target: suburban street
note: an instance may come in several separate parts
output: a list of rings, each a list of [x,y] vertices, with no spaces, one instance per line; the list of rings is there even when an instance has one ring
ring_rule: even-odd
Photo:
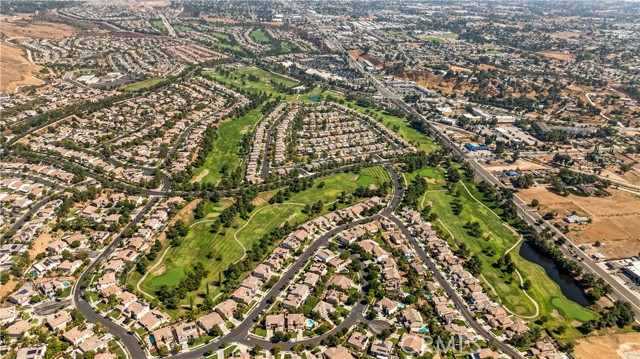
[[[129,222],[124,228],[103,251],[97,259],[87,266],[75,283],[72,295],[75,306],[86,316],[88,321],[92,323],[100,323],[107,327],[111,334],[120,338],[132,358],[145,358],[146,356],[144,349],[138,339],[126,329],[109,319],[105,318],[94,310],[90,303],[82,298],[82,293],[83,289],[82,284],[88,277],[89,272],[98,265],[113,252],[113,250],[119,246],[123,239],[122,233],[136,225],[160,198],[154,196],[139,212],[132,221]]]

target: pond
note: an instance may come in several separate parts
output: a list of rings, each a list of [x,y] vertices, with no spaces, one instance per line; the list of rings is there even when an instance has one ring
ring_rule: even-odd
[[[527,260],[543,267],[547,275],[555,282],[559,285],[562,292],[565,297],[585,307],[592,304],[586,296],[576,280],[571,277],[560,272],[553,261],[539,253],[533,248],[525,240],[522,244],[519,252],[520,256]]]
[[[320,98],[320,96],[321,95],[317,94],[309,97],[310,101],[314,102],[318,102]]]

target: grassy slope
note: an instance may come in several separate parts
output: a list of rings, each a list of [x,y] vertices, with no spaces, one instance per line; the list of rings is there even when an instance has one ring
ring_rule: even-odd
[[[266,43],[270,42],[270,40],[266,33],[263,30],[258,28],[251,31],[250,35],[253,40],[258,43]]]
[[[136,82],[132,83],[121,88],[121,90],[126,91],[138,91],[152,86],[164,80],[163,78],[151,78],[149,79],[143,80]]]
[[[153,22],[152,20],[152,25],[162,32],[167,32],[167,30],[164,24],[161,20],[154,20]]]
[[[209,31],[208,34],[216,37],[226,41],[231,41],[231,37],[227,34],[222,32],[213,31]]]

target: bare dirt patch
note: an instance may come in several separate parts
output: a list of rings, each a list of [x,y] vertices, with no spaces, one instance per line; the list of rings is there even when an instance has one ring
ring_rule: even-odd
[[[518,196],[528,203],[537,198],[541,205],[538,211],[542,215],[552,211],[558,214],[559,220],[575,211],[578,215],[582,215],[592,219],[592,223],[580,225],[572,225],[568,237],[577,244],[588,244],[593,245],[597,240],[602,243],[602,247],[593,250],[604,254],[608,259],[625,258],[636,255],[640,252],[640,231],[638,231],[638,223],[640,223],[640,198],[634,194],[623,191],[612,189],[606,190],[612,194],[607,197],[583,197],[572,195],[564,197],[555,194],[542,187],[536,187],[519,191]]]
[[[193,212],[198,203],[202,200],[200,199],[195,199],[183,207],[168,223],[168,224],[158,237],[158,240],[164,242],[166,236],[166,232],[167,228],[168,228],[174,224],[179,220],[181,220],[185,222],[189,222],[193,217]]]
[[[162,265],[164,266],[162,266],[154,271],[153,274],[155,276],[159,276],[165,273],[166,271],[166,266]]]
[[[208,169],[204,169],[200,174],[191,179],[190,183],[195,183],[200,182],[207,174],[208,176],[209,171]]]
[[[259,206],[267,202],[268,200],[267,198],[258,196],[252,200],[251,204],[255,206]]]
[[[282,228],[285,224],[286,223],[291,221],[299,214],[297,213],[293,213],[283,221],[279,227]]]
[[[17,38],[61,38],[73,35],[79,32],[74,27],[59,23],[24,21],[10,21],[5,17],[3,17],[0,23],[0,31],[5,37],[10,39]]]
[[[171,5],[171,1],[159,0],[153,0],[151,1],[141,1],[135,2],[130,5],[131,8],[142,10],[152,10],[155,8],[160,8],[167,7]]]
[[[0,297],[5,297],[12,293],[18,283],[19,282],[14,279],[16,278],[11,277],[9,281],[5,284],[4,285],[0,285]]]
[[[565,320],[565,319],[555,308],[550,315],[552,316],[558,320],[562,322],[566,321]]]
[[[582,35],[578,32],[568,31],[564,31],[560,32],[556,32],[549,35],[552,37],[559,38],[574,38],[579,37]]]
[[[47,229],[39,235],[33,242],[32,247],[29,251],[30,260],[34,260],[38,254],[44,252],[46,249],[46,247],[53,239],[51,235]]]
[[[27,58],[26,51],[19,47],[0,40],[0,92],[11,93],[21,86],[29,86],[42,84],[44,82],[36,77],[42,67],[30,63]]]
[[[544,169],[547,167],[540,165],[521,159],[519,159],[513,163],[501,165],[489,166],[486,167],[491,171],[498,171],[515,170],[524,171],[539,170]]]
[[[462,67],[456,66],[452,66],[449,68],[453,71],[458,72],[466,72],[471,73],[474,72],[470,69]]]
[[[634,332],[635,333],[617,334],[590,337],[577,340],[577,345],[575,348],[573,356],[578,359],[595,359],[608,358],[637,359],[640,355],[640,333]]]
[[[537,52],[537,54],[539,54],[545,57],[552,59],[563,61],[574,61],[575,59],[574,55],[568,53],[556,52],[548,51],[544,51],[542,52]]]

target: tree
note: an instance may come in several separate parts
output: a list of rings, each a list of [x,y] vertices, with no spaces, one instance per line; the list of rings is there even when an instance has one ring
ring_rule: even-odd
[[[540,203],[539,202],[537,199],[533,199],[531,202],[531,207],[534,208],[538,207]]]
[[[281,351],[281,347],[278,345],[274,345],[272,349],[272,352],[274,356],[278,357],[278,355],[279,355]]]
[[[477,275],[481,274],[482,270],[482,264],[480,259],[478,255],[474,253],[469,260],[468,259],[465,263],[466,268],[468,269],[470,273],[477,276]]]

